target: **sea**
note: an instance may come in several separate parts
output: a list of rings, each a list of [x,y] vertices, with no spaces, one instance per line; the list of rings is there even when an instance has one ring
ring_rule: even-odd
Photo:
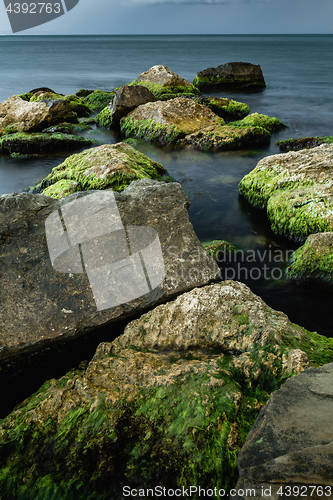
[[[284,138],[333,135],[333,35],[214,35],[36,36],[0,36],[0,100],[44,86],[63,94],[75,94],[80,88],[110,90],[132,81],[141,73],[158,64],[165,65],[191,82],[198,71],[228,62],[241,61],[260,65],[267,85],[262,92],[239,92],[225,91],[212,94],[218,97],[226,97],[249,104],[251,111],[278,117],[288,127],[273,135],[269,146],[262,149],[212,153],[159,147],[142,141],[136,147],[155,161],[159,161],[182,186],[190,200],[189,217],[196,233],[203,243],[217,239],[228,241],[239,249],[237,264],[230,256],[221,262],[223,279],[237,279],[245,283],[270,306],[288,315],[291,321],[328,337],[333,337],[333,323],[331,317],[333,298],[332,290],[319,284],[295,284],[286,279],[285,273],[291,254],[302,244],[274,234],[264,211],[251,207],[247,201],[239,195],[238,184],[242,177],[253,169],[262,157],[280,153],[276,142]],[[0,195],[21,191],[37,182],[63,161],[64,156],[54,155],[31,159],[18,159],[0,156]],[[115,143],[121,139],[116,133],[95,127],[87,135],[101,143]]]

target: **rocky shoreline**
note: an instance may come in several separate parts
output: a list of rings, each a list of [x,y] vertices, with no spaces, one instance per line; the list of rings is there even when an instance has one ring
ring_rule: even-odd
[[[63,96],[44,86],[0,103],[0,154],[35,155],[78,149],[28,192],[0,196],[0,304],[0,372],[2,384],[10,384],[14,368],[32,356],[35,361],[67,344],[80,350],[80,339],[98,337],[97,328],[103,327],[111,341],[100,342],[93,356],[58,378],[51,378],[0,421],[0,498],[29,500],[124,499],[123,487],[144,488],[164,487],[173,489],[196,485],[226,492],[236,487],[239,499],[251,498],[246,492],[255,489],[257,498],[264,498],[263,488],[272,492],[271,499],[287,481],[301,488],[308,483],[316,487],[315,495],[301,495],[306,498],[318,498],[332,476],[331,381],[333,358],[333,341],[290,322],[286,315],[271,308],[245,285],[235,281],[223,281],[215,257],[221,252],[237,250],[226,241],[214,241],[203,248],[188,218],[189,199],[163,167],[131,146],[137,138],[164,146],[214,151],[247,148],[268,144],[273,133],[286,126],[277,119],[251,112],[247,105],[230,99],[202,95],[200,90],[240,89],[261,90],[266,86],[260,67],[245,63],[230,63],[199,72],[191,84],[165,66],[155,66],[124,86],[107,92],[81,89],[76,95]],[[320,141],[297,142],[312,148],[266,157],[241,181],[238,191],[254,205],[266,210],[274,232],[306,242],[294,254],[286,275],[291,280],[332,283],[331,177],[333,148],[328,138],[313,138]],[[119,132],[121,143],[96,145],[85,134],[95,125]],[[29,362],[20,378],[29,376]],[[290,139],[286,147],[295,147]]]

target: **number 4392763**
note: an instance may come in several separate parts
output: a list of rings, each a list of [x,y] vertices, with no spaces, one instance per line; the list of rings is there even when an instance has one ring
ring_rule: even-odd
[[[21,13],[26,14],[33,14],[45,12],[49,14],[53,13],[58,14],[61,12],[61,4],[57,3],[51,4],[53,3],[21,3],[23,4],[17,3],[9,3],[6,9],[7,12],[17,14]]]

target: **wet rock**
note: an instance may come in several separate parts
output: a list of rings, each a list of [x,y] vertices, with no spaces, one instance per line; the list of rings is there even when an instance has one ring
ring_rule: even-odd
[[[313,234],[308,237],[304,245],[295,251],[291,260],[291,264],[287,270],[287,278],[299,281],[309,281],[329,284],[333,284],[333,232],[325,232],[323,233]]]
[[[46,195],[55,198],[62,198],[78,191],[87,191],[93,189],[113,189],[113,191],[123,191],[133,181],[145,178],[161,180],[163,175],[168,174],[162,165],[149,159],[148,157],[126,143],[118,143],[116,144],[107,144],[85,150],[80,153],[69,156],[63,163],[53,169],[51,173],[36,186],[35,192],[42,192]]]
[[[28,102],[15,95],[0,103],[0,133],[5,133],[8,126],[15,127],[17,132],[35,132],[40,131],[49,126],[63,122],[78,123],[77,115],[71,110],[70,105],[66,101],[60,100],[45,102]]]
[[[111,190],[75,193],[61,200],[55,200],[47,196],[24,193],[4,195],[0,199],[0,268],[1,282],[0,299],[2,307],[0,313],[0,360],[4,360],[27,352],[31,352],[88,332],[99,326],[122,319],[156,305],[194,287],[203,285],[218,279],[219,273],[217,266],[200,244],[188,219],[187,209],[189,201],[178,183],[167,183],[146,179],[134,182],[123,193],[115,193]],[[127,239],[123,227],[127,229],[131,244],[126,245]],[[139,250],[144,260],[138,259]],[[144,269],[147,273],[149,281],[145,278]],[[80,254],[85,264],[83,269]]]
[[[191,99],[185,98],[177,98],[165,102],[161,101],[141,105],[120,120],[120,127],[122,132],[129,136],[133,136],[162,144],[168,144],[176,142],[185,136],[210,125],[224,125],[223,119],[218,117],[208,108],[197,103]]]
[[[197,102],[208,107],[217,115],[223,118],[227,122],[235,121],[236,120],[240,120],[249,114],[250,109],[248,105],[240,102],[235,101],[231,99],[225,98],[221,98],[210,96],[211,97],[201,96],[197,96],[192,98]]]
[[[267,401],[271,392],[279,387],[284,380],[305,367],[300,365],[293,371],[283,367],[283,358],[298,349],[306,357],[305,351],[309,353],[310,364],[317,365],[312,348],[317,347],[316,354],[326,352],[324,359],[333,359],[333,341],[307,331],[290,323],[286,315],[271,309],[242,283],[228,281],[184,293],[171,303],[161,305],[128,324],[123,334],[114,341],[100,344],[91,362],[80,369],[71,371],[59,380],[51,380],[0,423],[1,447],[0,466],[3,471],[0,480],[1,491],[11,497],[13,490],[21,496],[26,489],[32,495],[36,493],[46,498],[55,492],[62,499],[111,498],[121,500],[124,496],[124,485],[129,484],[133,488],[153,488],[158,484],[177,489],[182,480],[187,489],[189,485],[230,490],[236,483],[236,458],[260,410]],[[20,443],[24,443],[24,453],[21,452]],[[133,187],[140,190],[139,182]]]
[[[126,85],[117,90],[116,94],[110,107],[110,110],[112,114],[113,123],[118,123],[122,117],[139,106],[140,105],[145,104],[149,102],[155,102],[156,99],[152,93],[147,88],[140,85]]]
[[[292,139],[294,138],[287,139],[280,141],[276,142],[276,143],[281,151],[298,151],[302,149],[307,149],[315,147],[325,143],[329,144],[333,142],[333,136],[327,136],[325,137],[307,137]]]
[[[278,118],[274,117],[269,117],[269,116],[257,113],[252,113],[241,120],[235,121],[231,124],[234,126],[247,127],[251,127],[255,126],[257,127],[261,127],[265,129],[271,133],[275,132],[284,128],[287,126],[281,122]]]
[[[79,136],[66,133],[62,133],[58,132],[54,133],[20,133],[14,133],[7,135],[0,136],[0,152],[3,154],[48,154],[57,151],[69,151],[91,145],[92,141]]]
[[[82,96],[75,94],[79,97],[84,97],[83,102],[91,109],[89,110],[96,111],[94,110],[100,111],[110,104],[115,95],[115,92],[96,90],[94,91],[88,91],[89,93],[88,95]]]
[[[243,178],[239,185],[240,192],[255,206],[266,209],[272,228],[276,233],[290,236],[295,239],[304,239],[310,234],[329,231],[333,230],[333,203],[332,186],[333,164],[333,145],[324,144],[312,149],[269,156],[259,161],[256,168]]]
[[[92,110],[86,103],[75,95],[67,95],[63,96],[62,94],[57,94],[46,92],[41,91],[36,93],[31,97],[30,102],[44,102],[50,106],[55,101],[57,102],[62,100],[68,103],[72,111],[77,114],[78,117],[88,117]]]
[[[266,86],[260,65],[254,65],[250,63],[238,62],[231,62],[212,68],[208,68],[202,71],[198,72],[193,82],[199,89],[204,91],[228,89],[239,89],[243,90],[260,89]]]
[[[148,88],[153,95],[159,100],[165,100],[177,97],[182,94],[195,95],[199,95],[202,93],[191,83],[170,70],[167,66],[161,65],[155,65],[147,71],[139,75],[130,85],[142,85]]]
[[[261,127],[238,127],[233,124],[222,126],[218,124],[207,127],[185,136],[184,139],[179,140],[179,144],[183,146],[190,146],[200,150],[224,150],[243,149],[259,147],[269,144],[271,135],[267,130]]]
[[[311,368],[290,379],[277,391],[273,393],[267,405],[263,408],[240,453],[238,461],[240,476],[236,489],[248,490],[248,494],[239,496],[244,499],[253,498],[286,498],[290,492],[296,498],[333,498],[333,493],[331,488],[333,473],[333,422],[332,417],[333,405],[332,401],[333,395],[332,386],[333,362],[317,369]]]

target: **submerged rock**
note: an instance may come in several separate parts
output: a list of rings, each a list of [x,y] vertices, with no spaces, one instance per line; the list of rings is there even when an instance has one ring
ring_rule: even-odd
[[[208,108],[197,103],[194,100],[186,98],[177,98],[165,102],[161,101],[141,105],[120,120],[120,127],[122,132],[129,136],[133,136],[162,144],[167,144],[174,143],[185,136],[210,125],[224,124],[223,119],[219,117]]]
[[[307,331],[290,323],[286,315],[271,309],[243,284],[228,281],[187,292],[169,304],[161,305],[128,324],[124,333],[113,342],[100,344],[91,362],[80,370],[74,370],[60,379],[46,382],[40,390],[20,405],[0,425],[1,447],[0,466],[3,472],[0,478],[0,490],[9,496],[23,497],[27,492],[37,500],[48,498],[51,493],[62,499],[122,500],[125,485],[131,485],[131,489],[163,487],[172,488],[195,486],[228,490],[236,485],[237,473],[237,455],[260,410],[267,401],[271,392],[278,388],[285,379],[311,365],[333,358],[333,341]],[[298,364],[288,364],[288,359],[300,359]]]
[[[198,72],[193,82],[199,89],[204,91],[228,89],[258,89],[265,87],[266,85],[260,65],[254,65],[250,63],[236,62],[230,62],[213,68],[208,68],[202,71]]]
[[[300,281],[320,281],[318,282],[333,284],[333,232],[325,232],[323,233],[313,234],[308,237],[304,245],[295,251],[292,257],[290,266],[287,270],[287,274],[288,278]]]
[[[254,497],[259,499],[285,497],[291,492],[293,497],[319,500],[323,496],[332,500],[333,454],[332,386],[333,370],[333,362],[317,369],[311,368],[290,379],[277,391],[273,393],[267,405],[263,408],[242,449],[238,461],[240,476],[236,489],[246,493],[237,497],[246,500]]]
[[[4,154],[11,154],[15,153],[22,154],[47,154],[56,151],[67,151],[91,145],[92,141],[76,135],[65,133],[56,132],[54,133],[14,133],[7,135],[0,136],[0,152]]]
[[[330,144],[333,143],[333,136],[317,137],[306,137],[294,139],[287,139],[276,142],[276,145],[279,145],[279,149],[282,151],[298,151],[302,149],[307,149],[315,147],[326,143]]]
[[[233,99],[201,96],[197,96],[193,98],[195,101],[208,107],[217,115],[223,118],[227,122],[235,121],[236,120],[240,120],[249,114],[250,109],[248,105],[243,103],[232,100]]]
[[[146,179],[134,182],[120,194],[110,190],[75,193],[61,200],[56,200],[41,194],[15,193],[0,197],[0,273],[1,277],[0,300],[0,361],[77,337],[102,325],[123,319],[158,304],[194,287],[209,283],[219,278],[218,267],[201,245],[188,218],[188,199],[178,183],[167,183]],[[143,261],[137,256],[140,250]]]
[[[161,65],[156,65],[145,72],[140,74],[130,85],[141,85],[147,87],[154,96],[159,100],[165,100],[177,97],[182,94],[193,95],[199,95],[202,93],[191,83],[170,70],[167,66]]]
[[[214,125],[185,136],[185,138],[179,141],[179,144],[184,146],[188,145],[200,150],[222,150],[243,149],[259,147],[269,144],[271,135],[267,130],[261,127],[237,127],[233,123],[224,126],[218,125]]]
[[[111,189],[114,191],[123,191],[133,181],[145,178],[161,180],[161,176],[167,173],[162,165],[149,159],[148,157],[126,143],[118,143],[116,144],[107,144],[85,150],[80,153],[72,155],[66,159],[63,163],[53,169],[51,173],[36,186],[36,191],[55,198],[62,198],[75,192],[92,190]]]
[[[255,206],[266,209],[272,228],[276,233],[290,236],[296,239],[304,239],[310,234],[329,231],[333,230],[333,194],[332,187],[333,165],[333,145],[324,144],[312,149],[269,156],[259,161],[256,168],[243,178],[239,185],[239,191]]]
[[[73,112],[68,102],[63,100],[54,100],[43,102],[28,102],[15,95],[0,103],[0,134],[6,133],[6,127],[12,127],[11,131],[24,132],[38,132],[49,126],[64,122],[78,123],[77,114]]]

